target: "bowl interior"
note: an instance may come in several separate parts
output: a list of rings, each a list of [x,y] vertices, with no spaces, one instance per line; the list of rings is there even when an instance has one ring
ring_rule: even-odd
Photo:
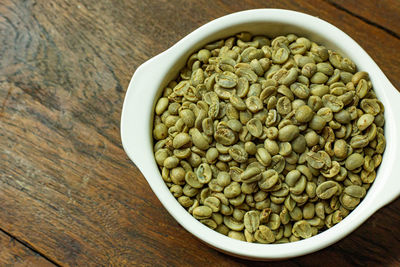
[[[350,37],[331,25],[321,20],[302,14],[306,19],[299,17],[287,18],[284,23],[281,18],[249,18],[244,22],[240,20],[221,20],[219,24],[214,21],[212,26],[207,24],[184,38],[171,48],[158,56],[159,74],[160,79],[155,82],[156,90],[148,92],[149,105],[145,106],[145,116],[148,122],[147,137],[148,152],[153,154],[152,127],[154,106],[162,91],[170,81],[175,79],[191,54],[210,42],[233,35],[242,31],[265,35],[272,37],[293,33],[299,36],[303,36],[322,45],[340,52],[354,61],[359,70],[366,70],[370,75],[374,89],[378,97],[386,106],[385,117],[386,121],[392,121],[393,117],[388,98],[383,88],[385,84],[376,74],[380,70],[368,55]],[[231,254],[249,258],[268,259],[277,259],[290,257],[312,252],[336,242],[355,229],[371,215],[378,207],[373,203],[381,182],[387,176],[393,162],[387,159],[395,152],[389,145],[384,154],[382,163],[375,182],[371,187],[367,195],[354,211],[349,214],[343,221],[331,228],[311,238],[288,244],[270,245],[246,243],[226,237],[200,223],[187,212],[176,200],[169,191],[162,179],[153,156],[145,169],[140,168],[146,177],[153,176],[151,184],[153,190],[166,208],[177,221],[190,232],[203,241],[214,247]],[[385,136],[389,144],[395,131],[386,122],[385,129]]]

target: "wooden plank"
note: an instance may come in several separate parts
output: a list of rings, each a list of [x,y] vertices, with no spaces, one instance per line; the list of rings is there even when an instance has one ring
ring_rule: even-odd
[[[303,2],[284,0],[272,3],[251,0],[210,2],[206,1],[94,1],[26,1],[19,3],[7,0],[0,3],[1,48],[4,52],[0,61],[0,182],[0,227],[60,265],[158,265],[162,266],[189,265],[245,265],[249,262],[221,254],[201,243],[180,227],[161,205],[138,170],[127,158],[120,144],[119,125],[123,97],[134,69],[149,58],[166,49],[189,32],[210,20],[229,13],[245,9],[264,7],[289,8],[318,16],[338,26],[360,43],[382,68],[394,85],[400,88],[400,60],[397,56],[400,46],[400,40],[385,32],[323,1],[316,0]],[[399,242],[400,199],[376,214],[354,233],[334,246],[311,255],[281,263],[291,266],[302,264],[358,264],[365,260],[371,264],[400,265]]]
[[[49,266],[55,266],[55,265],[40,255],[34,252],[14,239],[10,237],[4,233],[0,231],[0,266],[13,266],[17,267],[30,266],[41,266],[45,267]]]
[[[349,0],[350,1],[342,0],[329,0],[330,3],[341,9],[343,9],[352,14],[358,16],[369,23],[374,24],[395,35],[400,39],[400,1],[396,0],[365,1]]]

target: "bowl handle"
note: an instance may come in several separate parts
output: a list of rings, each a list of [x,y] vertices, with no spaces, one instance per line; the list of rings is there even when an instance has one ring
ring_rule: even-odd
[[[136,165],[140,170],[142,165],[144,156],[147,152],[150,145],[149,141],[152,138],[146,138],[149,134],[149,123],[150,117],[147,110],[153,103],[152,102],[153,98],[145,97],[148,92],[147,88],[152,88],[159,85],[157,79],[154,79],[154,75],[158,75],[159,68],[156,68],[159,56],[159,55],[150,59],[139,66],[134,73],[130,82],[125,97],[121,117],[121,139],[123,147],[128,156]]]
[[[391,176],[387,178],[381,189],[379,193],[380,198],[378,200],[378,209],[390,203],[400,196],[400,162],[396,162],[395,163],[390,171]],[[400,161],[400,93],[389,81],[390,88],[386,89],[390,91],[389,96],[391,99],[390,103],[393,103],[391,107],[393,110],[394,120],[393,125],[388,125],[388,127],[395,127],[394,131],[393,142],[391,142],[390,146],[394,145],[394,154],[389,156],[394,157],[396,161]]]

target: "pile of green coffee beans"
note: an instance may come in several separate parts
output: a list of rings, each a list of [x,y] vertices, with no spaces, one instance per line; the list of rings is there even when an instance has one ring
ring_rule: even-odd
[[[202,223],[220,233],[242,241],[264,243],[285,243],[311,237],[341,221],[360,203],[376,176],[376,168],[380,165],[386,144],[383,132],[384,118],[384,107],[375,95],[368,73],[359,71],[351,60],[308,39],[291,34],[270,39],[264,36],[253,36],[249,33],[244,33],[211,43],[190,56],[176,80],[169,83],[156,103],[153,130],[155,159],[160,168],[162,177],[173,195],[184,208]]]

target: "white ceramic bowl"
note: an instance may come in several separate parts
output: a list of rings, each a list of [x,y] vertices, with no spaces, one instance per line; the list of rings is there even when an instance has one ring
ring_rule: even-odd
[[[329,246],[349,234],[370,217],[373,213],[399,196],[400,192],[400,164],[396,161],[400,160],[400,95],[369,55],[350,37],[334,26],[318,18],[298,12],[276,9],[258,9],[240,12],[221,17],[206,24],[189,34],[169,49],[145,62],[136,70],[128,87],[123,106],[121,122],[121,134],[123,147],[130,158],[141,171],[156,195],[167,210],[185,229],[207,244],[223,252],[244,258],[259,260],[278,260],[307,254]],[[375,181],[358,207],[347,216],[343,221],[331,228],[311,238],[288,244],[257,244],[238,241],[218,233],[199,222],[188,213],[177,201],[170,192],[162,179],[153,155],[152,124],[155,101],[160,95],[166,84],[176,76],[185,63],[189,55],[209,42],[235,34],[241,31],[248,31],[254,34],[264,34],[270,36],[284,35],[290,33],[306,37],[327,47],[341,52],[352,59],[360,70],[364,70],[368,72],[377,96],[383,103],[385,107],[385,135],[387,142],[386,150]]]

